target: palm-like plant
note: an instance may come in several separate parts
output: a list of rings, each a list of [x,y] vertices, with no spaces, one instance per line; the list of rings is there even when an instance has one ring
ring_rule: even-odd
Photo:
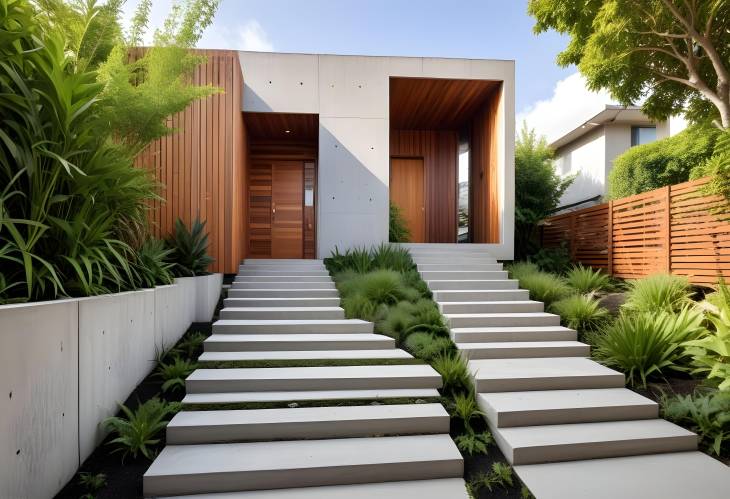
[[[208,240],[208,236],[205,230],[205,222],[195,219],[189,231],[183,220],[178,219],[175,224],[175,229],[172,235],[167,240],[169,246],[172,250],[171,258],[175,264],[175,271],[177,275],[185,277],[200,275],[206,273],[208,266],[215,260],[207,254]]]
[[[134,411],[120,404],[120,408],[125,417],[111,417],[104,420],[102,424],[117,436],[108,443],[117,447],[114,452],[123,452],[123,458],[130,454],[134,459],[140,454],[149,459],[153,458],[154,446],[161,441],[157,436],[167,425],[169,421],[168,416],[172,415],[179,411],[181,406],[179,403],[168,403],[157,398],[153,398],[138,406]]]
[[[185,380],[191,373],[197,369],[197,364],[189,360],[176,357],[169,363],[161,362],[158,366],[156,375],[163,379],[162,392],[172,391],[173,392],[185,388]]]
[[[623,306],[626,309],[637,312],[678,311],[691,302],[692,293],[689,281],[684,277],[667,274],[655,274],[644,278],[631,281],[627,299]]]
[[[172,249],[166,247],[164,241],[156,239],[149,239],[142,244],[137,251],[134,269],[137,273],[141,286],[149,288],[159,285],[171,284],[173,280],[172,270],[175,265],[170,261]]]
[[[606,274],[598,270],[595,270],[590,267],[585,267],[581,265],[576,265],[567,273],[566,280],[568,285],[580,293],[588,293],[605,290],[610,287],[610,277]]]

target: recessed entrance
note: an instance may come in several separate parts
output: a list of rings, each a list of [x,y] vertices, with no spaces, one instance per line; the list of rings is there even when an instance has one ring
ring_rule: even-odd
[[[399,207],[410,233],[410,242],[425,242],[425,204],[424,163],[422,158],[392,158],[390,170],[390,201]]]

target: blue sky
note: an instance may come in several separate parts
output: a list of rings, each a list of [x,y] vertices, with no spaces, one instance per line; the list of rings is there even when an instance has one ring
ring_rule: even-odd
[[[200,42],[200,47],[289,52],[511,59],[516,61],[516,110],[519,120],[525,119],[541,133],[551,136],[577,125],[580,119],[589,117],[596,103],[605,100],[605,96],[593,97],[592,106],[582,106],[579,92],[586,92],[575,68],[560,68],[555,63],[556,54],[567,44],[567,38],[553,32],[536,35],[532,32],[534,21],[526,13],[527,0],[465,0],[459,1],[405,0],[224,0],[213,23]],[[151,20],[152,28],[161,24],[172,0],[154,0]],[[137,0],[128,0],[125,10],[130,17]],[[553,102],[561,92],[563,96],[560,102]]]

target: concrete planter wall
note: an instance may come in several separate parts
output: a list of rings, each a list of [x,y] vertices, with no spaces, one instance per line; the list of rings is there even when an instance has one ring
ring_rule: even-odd
[[[123,402],[155,365],[156,352],[175,343],[193,322],[205,322],[211,319],[221,290],[222,274],[176,279],[175,284],[149,289],[94,297],[0,306],[0,456],[0,498],[49,498],[56,494],[105,436],[98,423],[117,412],[117,402]]]

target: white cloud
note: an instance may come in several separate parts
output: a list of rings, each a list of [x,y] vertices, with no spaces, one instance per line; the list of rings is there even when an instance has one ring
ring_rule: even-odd
[[[216,26],[215,23],[206,31],[198,44],[199,48],[246,50],[253,51],[270,52],[274,50],[273,44],[270,40],[267,33],[257,20],[253,19],[233,29],[225,26]]]
[[[249,20],[240,30],[239,34],[241,42],[241,50],[260,51],[264,51],[268,52],[273,51],[273,45],[269,39],[267,34],[258,21],[254,20]]]
[[[539,135],[545,135],[550,143],[580,125],[599,112],[608,104],[616,104],[607,91],[594,92],[587,89],[584,77],[579,73],[575,73],[559,81],[555,85],[552,97],[535,103],[516,115],[516,121],[518,132],[524,120],[530,128],[534,128]]]

